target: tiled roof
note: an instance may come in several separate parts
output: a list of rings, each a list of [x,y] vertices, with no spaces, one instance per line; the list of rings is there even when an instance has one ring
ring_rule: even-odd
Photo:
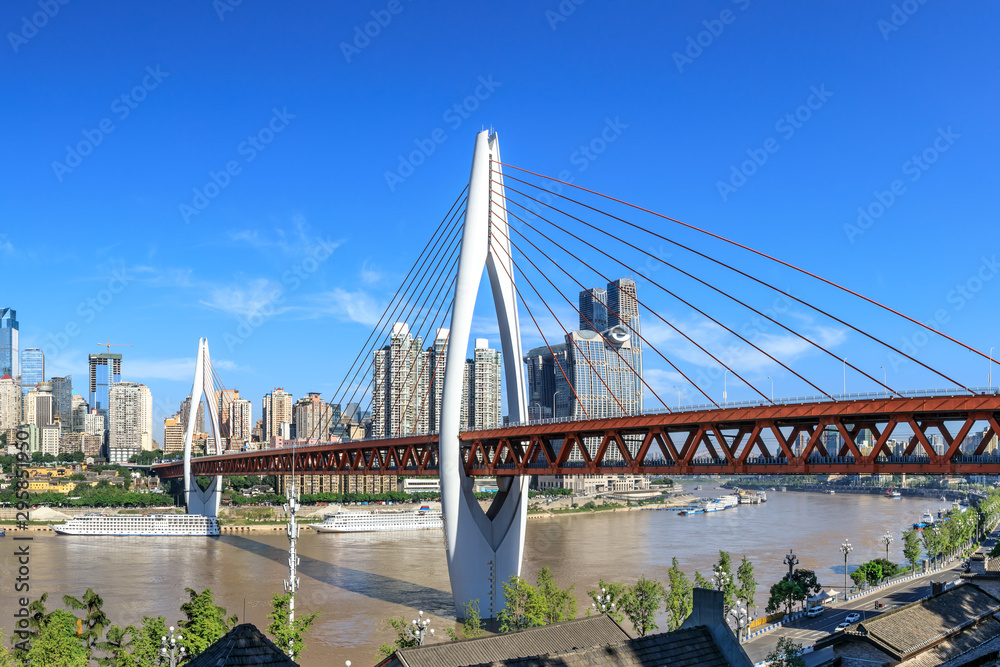
[[[997,637],[1000,633],[1000,622],[993,618],[988,619],[940,643],[912,658],[904,663],[906,667],[936,667],[955,657],[965,654]]]
[[[185,667],[256,667],[260,666],[273,667],[299,667],[288,656],[249,622],[236,627],[190,661],[185,663]]]
[[[431,667],[490,664],[558,652],[562,652],[599,645],[617,643],[629,639],[628,633],[612,619],[604,614],[520,631],[467,640],[400,649],[395,654],[405,667]]]
[[[563,652],[556,652],[541,656],[490,663],[489,667],[642,667],[646,665],[667,665],[671,667],[729,667],[729,663],[720,650],[706,626],[696,627],[603,645]]]
[[[854,626],[860,631],[867,634],[867,638],[902,659],[956,632],[964,625],[1000,609],[1000,601],[973,584],[964,584],[948,590],[936,596],[878,616]]]

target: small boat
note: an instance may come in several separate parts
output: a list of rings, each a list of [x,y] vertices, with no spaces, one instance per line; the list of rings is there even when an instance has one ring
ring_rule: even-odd
[[[901,498],[901,492],[896,491],[894,487],[890,487],[886,492],[884,497],[894,499]]]
[[[932,513],[929,510],[924,512],[919,522],[913,524],[913,528],[919,530],[932,526],[935,522],[935,519]]]
[[[825,493],[828,494],[832,495],[836,493],[835,492],[833,489],[829,489],[825,490]]]
[[[5,535],[5,529],[0,529],[0,537],[4,537]]]

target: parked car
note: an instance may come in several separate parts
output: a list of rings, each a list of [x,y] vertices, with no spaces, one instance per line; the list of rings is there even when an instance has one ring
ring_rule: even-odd
[[[860,614],[856,612],[848,614],[845,618],[846,623],[851,624],[858,622],[861,618]]]
[[[825,608],[821,606],[815,606],[810,608],[809,608],[806,614],[807,617],[816,617],[821,615],[825,610]]]

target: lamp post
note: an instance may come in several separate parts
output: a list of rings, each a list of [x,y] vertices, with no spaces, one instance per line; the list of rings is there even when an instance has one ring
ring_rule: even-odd
[[[724,407],[727,407],[727,384],[728,368],[724,372],[724,388],[723,395]]]
[[[886,560],[889,561],[889,546],[893,541],[893,537],[890,532],[887,531],[882,537],[881,540],[885,543],[886,547]]]
[[[169,626],[169,638],[165,636],[161,637],[161,644],[160,655],[162,660],[166,660],[170,667],[177,667],[179,661],[184,659],[186,648],[176,643],[184,638],[179,634],[174,634],[175,626]]]
[[[724,615],[728,615],[730,611],[725,602],[725,591],[732,578],[732,574],[723,571],[719,564],[716,564],[713,568],[716,590],[722,591],[724,595]]]
[[[847,539],[846,537],[840,548],[844,555],[845,567],[845,602],[847,598],[849,589],[847,583],[848,579],[848,554],[854,549]]]
[[[883,390],[887,392],[888,391],[887,386],[887,376],[885,368],[882,366],[879,367],[883,370],[883,375],[884,379],[883,384]]]
[[[992,356],[994,348],[995,347],[991,347],[989,355],[989,367],[988,378],[989,388],[992,392]]]
[[[677,390],[678,398],[678,410],[680,410],[681,404],[681,391],[679,387],[674,385],[674,389]]]
[[[557,390],[553,393],[552,410],[552,419],[556,418],[556,397],[561,391],[562,390]]]
[[[434,633],[434,629],[428,629],[429,619],[424,619],[422,610],[418,612],[418,618],[411,621],[411,625],[407,626],[406,630],[411,639],[417,640],[417,646],[422,646],[427,636],[433,637]]]
[[[784,564],[787,564],[789,569],[788,574],[788,580],[791,581],[794,567],[796,565],[799,563],[798,557],[794,554],[792,549],[790,549],[789,554],[786,555],[783,561]]]
[[[843,395],[847,395],[846,388],[846,376],[847,358],[843,358]]]
[[[773,399],[774,393],[774,386],[773,379],[768,376],[767,375],[767,379],[771,381],[771,402],[773,405],[774,401],[774,397]]]
[[[611,596],[607,593],[607,589],[602,587],[601,589],[601,593],[594,598],[595,600],[592,604],[592,609],[596,612],[598,611],[603,614],[607,613],[615,610],[615,604],[612,600]]]
[[[744,635],[750,624],[754,619],[756,615],[752,611],[748,609],[744,601],[739,601],[729,613],[735,620],[737,628],[737,640],[742,643],[745,639]]]

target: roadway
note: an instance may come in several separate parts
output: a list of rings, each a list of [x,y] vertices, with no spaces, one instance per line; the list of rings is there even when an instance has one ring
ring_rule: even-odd
[[[957,580],[962,569],[962,560],[956,560],[954,565],[938,572],[900,583],[836,606],[828,607],[822,615],[812,618],[804,617],[745,642],[743,648],[754,663],[762,661],[768,653],[775,648],[779,639],[786,636],[806,648],[834,632],[836,627],[852,612],[862,613],[862,619],[870,618],[930,595],[932,581],[951,582]],[[876,601],[885,606],[876,611],[874,605]]]

